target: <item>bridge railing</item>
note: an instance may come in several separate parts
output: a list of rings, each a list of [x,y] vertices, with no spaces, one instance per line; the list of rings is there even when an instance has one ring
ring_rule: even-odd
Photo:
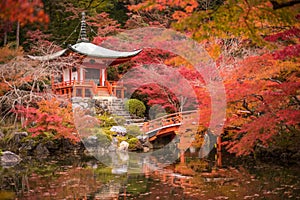
[[[182,123],[182,121],[189,119],[191,119],[196,116],[193,114],[197,114],[198,112],[198,110],[193,110],[189,111],[179,112],[163,116],[147,122],[144,122],[143,131],[145,133],[150,132],[161,127],[168,126],[174,124],[178,124]]]

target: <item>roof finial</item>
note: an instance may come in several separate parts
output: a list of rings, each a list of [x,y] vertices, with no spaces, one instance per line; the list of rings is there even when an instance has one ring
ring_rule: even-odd
[[[85,12],[82,12],[81,27],[80,31],[80,35],[77,41],[77,43],[82,42],[88,42],[89,40],[86,33],[86,27],[85,16]]]

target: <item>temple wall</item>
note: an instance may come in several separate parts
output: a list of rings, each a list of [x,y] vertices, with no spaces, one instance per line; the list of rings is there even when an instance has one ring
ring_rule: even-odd
[[[78,80],[78,73],[76,72],[72,72],[72,79],[70,80]]]
[[[70,81],[70,78],[69,75],[70,77],[69,73],[69,69],[63,69],[63,80],[64,82],[69,81]]]

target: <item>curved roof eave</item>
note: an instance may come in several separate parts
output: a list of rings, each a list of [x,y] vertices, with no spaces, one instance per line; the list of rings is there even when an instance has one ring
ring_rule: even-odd
[[[94,44],[87,42],[83,42],[70,46],[69,48],[74,51],[87,56],[99,58],[125,58],[134,56],[140,53],[143,50],[138,50],[130,52],[124,52],[112,50],[98,46]]]
[[[28,55],[29,58],[34,60],[45,61],[52,60],[57,58],[64,54],[68,49],[64,49],[55,53],[46,55],[44,56],[34,56]]]

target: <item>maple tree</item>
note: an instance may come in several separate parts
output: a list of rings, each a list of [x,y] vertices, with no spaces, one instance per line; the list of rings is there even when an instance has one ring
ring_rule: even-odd
[[[44,99],[48,99],[54,96],[51,92],[51,77],[61,74],[63,66],[71,66],[79,61],[74,57],[70,56],[68,57],[64,57],[51,61],[36,61],[25,57],[23,52],[16,53],[16,50],[7,51],[7,47],[3,47],[0,51],[5,51],[7,54],[1,54],[1,60],[3,60],[3,64],[1,64],[0,76],[1,96],[0,96],[2,120],[11,115],[10,109],[14,109],[15,105],[30,107],[39,101]],[[55,45],[49,47],[44,45],[43,41],[39,41],[37,46],[32,51],[43,55],[51,53],[57,48]]]
[[[51,23],[51,35],[44,37],[41,31],[28,32],[29,42],[39,41],[38,45],[33,44],[31,52],[35,54],[46,54],[58,48],[47,40],[51,38],[59,42],[69,37],[70,27],[75,28],[82,11],[87,11],[87,22],[89,26],[96,30],[98,36],[94,37],[93,43],[103,45],[108,48],[125,51],[146,46],[140,54],[128,62],[114,68],[119,74],[114,78],[128,86],[127,96],[139,97],[151,108],[158,106],[162,108],[167,112],[175,112],[198,108],[201,113],[198,131],[202,133],[208,130],[214,104],[210,93],[214,90],[207,87],[208,80],[202,76],[211,73],[209,67],[204,64],[200,70],[187,61],[188,57],[175,55],[183,49],[176,49],[177,42],[168,44],[161,42],[173,34],[163,35],[157,39],[155,32],[143,33],[130,37],[131,44],[120,44],[110,36],[118,32],[140,27],[155,26],[170,28],[181,31],[198,42],[207,52],[210,58],[214,62],[221,75],[226,89],[227,113],[227,119],[224,128],[224,143],[229,151],[238,155],[246,155],[254,153],[256,147],[266,148],[276,144],[279,138],[299,138],[299,57],[300,53],[299,36],[299,6],[297,1],[257,1],[245,0],[229,1],[191,0],[167,1],[163,0],[157,1],[150,0],[136,1],[122,1],[130,10],[128,21],[123,24],[112,18],[106,1],[100,2],[86,0],[81,2],[69,1],[69,4],[59,5],[59,9],[55,9],[57,1],[44,1],[48,11],[52,10],[50,18],[55,19]],[[43,99],[49,99],[43,94],[49,87],[49,76],[53,73],[59,74],[59,66],[72,65],[75,61],[71,58],[54,62],[36,63],[23,58],[13,58],[17,55],[22,55],[22,51],[5,53],[12,48],[7,47],[1,50],[0,62],[5,63],[1,67],[1,109],[6,113],[17,104],[27,109],[29,113],[38,112],[43,130],[64,137],[64,133],[58,132],[54,129],[47,129],[46,122],[57,123],[61,120],[61,116],[53,115],[45,115],[37,106],[37,102]],[[10,9],[0,14],[1,26],[10,27],[6,22],[21,20],[25,23],[34,22],[35,18],[30,19],[23,16],[14,15],[15,19],[8,19],[5,12],[14,12],[18,9]],[[53,46],[52,50],[45,48],[43,52],[34,48],[38,46]],[[34,134],[40,135],[36,127],[31,127]],[[38,6],[34,8],[32,14],[39,14],[35,11],[43,8]],[[165,51],[173,45],[176,52]],[[62,23],[64,17],[68,19],[67,26]],[[81,121],[82,130],[89,130]],[[82,117],[78,117],[78,125]],[[93,124],[99,123],[95,120]]]
[[[54,98],[50,100],[42,100],[37,103],[37,108],[33,107],[25,107],[18,104],[13,111],[15,113],[19,116],[24,118],[25,120],[23,124],[23,128],[25,128],[30,133],[32,137],[52,138],[56,139],[63,138],[68,139],[73,142],[78,142],[81,140],[77,134],[73,120],[72,109],[72,105],[69,103],[65,105],[61,104],[63,103]]]
[[[294,139],[298,139],[299,121],[299,102],[299,69],[298,65],[299,59],[299,44],[290,41],[298,40],[299,36],[297,29],[293,28],[292,29],[274,34],[265,39],[277,43],[278,49],[271,53],[267,51],[263,55],[251,56],[237,63],[236,69],[231,71],[231,78],[227,77],[226,84],[228,100],[228,118],[226,127],[228,135],[231,135],[232,139],[227,147],[230,151],[239,155],[253,153],[256,146],[268,147],[279,137],[289,135],[294,135]]]
[[[299,82],[299,25],[299,7],[297,2],[289,1],[219,1],[158,1],[146,0],[128,7],[133,11],[141,11],[151,12],[155,10],[171,12],[174,20],[172,27],[185,33],[202,44],[216,64],[224,81],[227,99],[227,120],[225,126],[224,143],[229,151],[238,155],[245,155],[254,153],[256,147],[261,145],[265,148],[271,145],[276,146],[275,139],[289,135],[299,139]],[[173,64],[190,68],[190,64],[178,57],[174,57],[166,61]],[[198,98],[202,96],[198,87],[196,91]],[[204,123],[204,127],[200,130],[205,130],[208,126]],[[191,74],[190,80],[196,76]],[[208,114],[210,109],[205,109]],[[200,85],[204,83],[200,81]],[[209,102],[208,98],[205,102]]]
[[[135,5],[130,5],[129,9],[134,11],[143,10],[149,11],[154,10],[167,10],[172,13],[172,17],[176,22],[172,24],[175,29],[186,32],[196,40],[211,39],[215,37],[222,38],[249,38],[256,42],[263,42],[263,37],[280,29],[281,27],[296,23],[296,19],[295,17],[299,12],[299,7],[295,4],[287,4],[287,0],[280,4],[286,6],[278,6],[279,4],[275,1],[270,1],[266,0],[260,1],[241,0],[235,1],[205,1],[190,0],[168,1],[163,1],[145,0]]]
[[[185,110],[189,108],[196,109],[196,97],[188,81],[174,68],[168,67],[164,65],[160,64],[152,64],[150,65],[138,66],[134,68],[129,71],[123,76],[121,80],[126,86],[128,95],[132,95],[135,91],[141,95],[147,95],[147,103],[150,107],[156,104],[160,105],[169,112],[177,112]]]
[[[43,9],[43,5],[42,1],[38,0],[33,1],[25,0],[3,0],[0,6],[0,21],[3,22],[3,25],[11,23],[17,23],[16,34],[16,43],[17,47],[19,46],[19,42],[20,26],[24,26],[26,24],[35,22],[44,23],[48,23],[49,21],[48,15],[46,15]],[[8,31],[9,26],[5,25],[7,26],[1,27],[3,28],[5,37]],[[5,45],[7,41],[4,41]]]

